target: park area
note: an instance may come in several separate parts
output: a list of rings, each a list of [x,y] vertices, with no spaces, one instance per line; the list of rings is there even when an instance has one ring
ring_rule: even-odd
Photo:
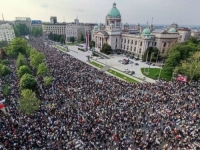
[[[168,74],[162,69],[160,70],[159,68],[145,68],[141,68],[141,71],[143,75],[152,79],[157,80],[159,76],[160,73],[160,79],[164,79],[168,81],[170,81],[172,76],[173,75]],[[149,69],[149,72],[150,73],[145,73],[148,72],[148,69]]]

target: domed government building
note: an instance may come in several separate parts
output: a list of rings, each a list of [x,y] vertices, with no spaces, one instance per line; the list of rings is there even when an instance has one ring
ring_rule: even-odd
[[[136,29],[130,29],[128,23],[124,24],[122,28],[122,26],[121,20],[122,22],[122,17],[119,10],[117,9],[116,4],[114,2],[113,6],[106,16],[105,21],[105,25],[100,23],[99,25],[94,27],[91,34],[92,39],[95,43],[95,48],[97,49],[101,49],[104,43],[108,43],[112,48],[114,53],[115,52],[120,53],[125,53],[130,55],[134,55],[140,58],[141,58],[144,53],[148,47],[157,47],[161,53],[165,53],[165,52],[170,45],[178,40],[179,34],[176,28],[172,27],[168,29],[162,30],[164,29],[154,29],[153,25],[147,25],[146,28],[142,29],[142,28],[138,23],[135,28]]]

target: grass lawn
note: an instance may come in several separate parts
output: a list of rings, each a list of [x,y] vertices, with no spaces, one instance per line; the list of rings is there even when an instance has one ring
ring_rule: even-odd
[[[57,45],[55,45],[56,48],[61,50],[65,52],[67,52],[67,49]]]
[[[159,79],[158,78],[160,72],[160,69],[158,68],[151,68],[150,67],[149,72],[148,76],[145,72],[145,68],[141,68],[141,71],[144,76],[157,80],[155,79]],[[161,79],[167,79],[165,80],[170,81],[172,76],[173,75],[168,74],[165,72],[163,71],[165,70],[161,70],[160,80]],[[146,68],[146,73],[148,70],[148,68]]]
[[[104,66],[98,63],[92,61],[92,62],[89,63],[99,68],[103,68]]]
[[[139,82],[129,77],[118,72],[111,69],[109,69],[108,72],[118,77],[127,81],[127,82],[138,83],[139,83]]]

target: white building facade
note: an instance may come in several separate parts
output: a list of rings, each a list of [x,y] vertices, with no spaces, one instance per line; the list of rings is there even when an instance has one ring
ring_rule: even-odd
[[[121,15],[119,11],[116,7],[116,3],[114,3],[112,8],[107,15],[105,21],[105,25],[101,24],[101,23],[92,30],[92,39],[95,43],[95,47],[98,49],[101,49],[104,43],[108,43],[115,52],[123,52],[133,54],[141,58],[148,47],[157,47],[161,53],[165,53],[166,49],[170,46],[171,43],[177,42],[179,35],[176,29],[172,27],[168,30],[155,30],[153,29],[153,25],[150,25],[144,29],[141,28],[139,24],[138,24],[136,29],[129,29],[129,24],[125,23],[122,29],[121,20],[122,20]]]
[[[4,41],[11,42],[15,37],[15,35],[14,31],[13,26],[7,23],[5,24],[0,25],[0,41]]]

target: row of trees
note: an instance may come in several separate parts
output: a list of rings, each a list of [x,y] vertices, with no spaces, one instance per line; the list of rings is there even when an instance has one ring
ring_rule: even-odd
[[[188,76],[190,80],[196,80],[200,79],[200,42],[199,42],[194,38],[192,38],[182,43],[177,43],[173,45],[168,49],[168,53],[166,55],[167,58],[165,62],[164,71],[170,74],[176,73],[177,74],[182,74]]]
[[[27,44],[26,40],[25,40],[21,38],[15,38],[9,45],[9,46],[4,49],[5,53],[8,57],[17,58],[16,62],[17,74],[20,80],[20,86],[21,96],[19,100],[20,109],[23,113],[28,114],[29,114],[33,113],[39,109],[40,101],[37,97],[35,92],[36,92],[38,86],[37,82],[37,78],[43,77],[44,85],[47,86],[51,84],[52,82],[52,77],[48,76],[49,72],[48,68],[45,62],[45,59],[44,54],[35,50],[30,48]]]
[[[36,37],[42,36],[43,30],[42,32],[42,28],[33,28],[32,31],[32,35]]]
[[[65,44],[65,37],[62,35],[53,34],[52,32],[51,32],[48,37],[49,39],[56,42],[60,42],[61,44]]]
[[[18,37],[22,35],[29,35],[30,34],[30,30],[29,29],[26,25],[27,24],[19,24],[14,27],[15,36]]]

